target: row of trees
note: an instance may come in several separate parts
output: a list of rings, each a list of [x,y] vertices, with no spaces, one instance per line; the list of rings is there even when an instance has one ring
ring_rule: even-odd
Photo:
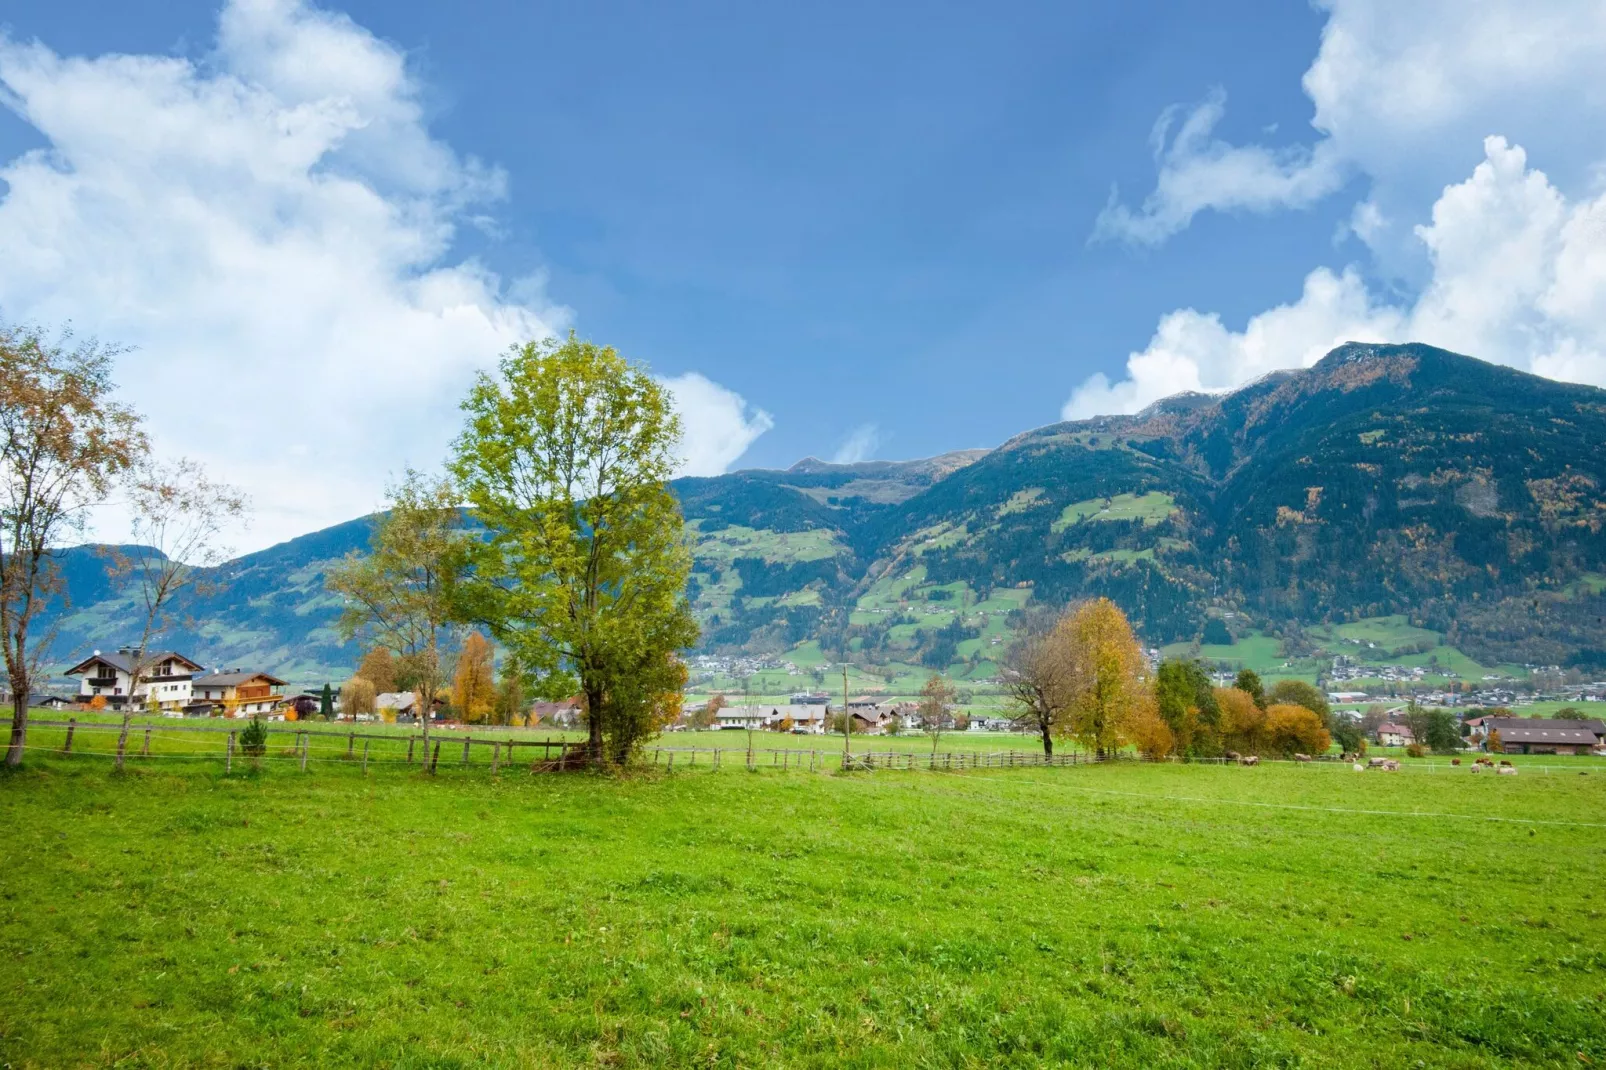
[[[1309,683],[1282,680],[1268,693],[1253,672],[1240,673],[1233,687],[1219,689],[1196,661],[1166,660],[1151,674],[1127,618],[1111,600],[1101,598],[1074,606],[1055,617],[1041,612],[1023,617],[1022,632],[1005,655],[1004,680],[1017,714],[1017,722],[1039,735],[1046,754],[1052,754],[1056,740],[1074,740],[1101,757],[1129,744],[1147,756],[1209,757],[1235,750],[1244,753],[1320,754],[1331,748],[1335,727],[1326,698]]]

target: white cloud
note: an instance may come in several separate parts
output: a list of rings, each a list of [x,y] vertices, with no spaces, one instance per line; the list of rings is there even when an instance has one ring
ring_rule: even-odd
[[[346,18],[293,0],[231,0],[221,12],[216,51],[203,62],[151,55],[59,56],[44,45],[0,40],[0,100],[40,132],[50,146],[6,162],[0,215],[0,308],[8,318],[50,325],[71,320],[80,332],[137,346],[117,369],[124,392],[149,417],[160,448],[197,457],[215,477],[243,485],[255,499],[257,518],[246,544],[258,546],[362,513],[378,504],[387,474],[438,463],[459,423],[455,405],[474,369],[490,366],[509,343],[549,334],[571,317],[544,299],[539,274],[507,283],[474,261],[450,256],[455,230],[503,193],[504,177],[430,136],[404,54]],[[705,378],[684,375],[691,465],[708,472],[733,461],[769,420]]]
[[[854,429],[841,444],[833,455],[832,462],[839,464],[852,464],[871,459],[876,451],[883,444],[883,437],[877,425],[873,423],[866,423]]]
[[[1480,139],[1496,131],[1529,146],[1570,176],[1598,160],[1598,140],[1579,135],[1606,125],[1606,81],[1599,76],[1606,54],[1606,5],[1597,0],[1419,0],[1317,0],[1329,12],[1318,53],[1302,81],[1314,108],[1312,124],[1317,136],[1309,146],[1233,146],[1210,136],[1225,103],[1219,91],[1189,113],[1169,146],[1163,133],[1175,110],[1161,116],[1157,185],[1135,212],[1116,200],[1099,217],[1094,234],[1154,245],[1187,226],[1199,211],[1302,207],[1338,189],[1344,175],[1359,171],[1371,180],[1376,222],[1396,216],[1414,216],[1447,184],[1463,174]],[[1409,232],[1387,233],[1376,227],[1359,234],[1388,258],[1388,240],[1414,249]]]
[[[1484,141],[1485,158],[1466,180],[1445,187],[1431,210],[1431,221],[1413,230],[1430,265],[1430,281],[1413,301],[1393,304],[1376,299],[1353,267],[1338,275],[1322,267],[1308,275],[1299,300],[1253,316],[1242,332],[1227,329],[1217,316],[1186,309],[1164,316],[1147,348],[1128,357],[1126,378],[1113,384],[1103,375],[1092,376],[1068,399],[1062,414],[1067,419],[1138,410],[1158,399],[1185,390],[1226,390],[1278,368],[1308,366],[1341,341],[1420,341],[1558,378],[1606,386],[1606,194],[1574,201],[1562,195],[1542,171],[1529,168],[1524,150],[1497,136]]]
[[[741,396],[695,372],[659,381],[670,391],[683,425],[682,452],[684,463],[679,474],[691,476],[711,476],[723,473],[742,455],[754,440],[774,425],[769,412],[751,408]]]
[[[1208,209],[1266,211],[1311,204],[1342,186],[1346,171],[1330,142],[1319,142],[1313,150],[1297,146],[1276,150],[1260,146],[1233,146],[1212,135],[1224,113],[1226,94],[1217,88],[1202,103],[1192,109],[1168,108],[1157,122],[1150,137],[1159,171],[1157,185],[1137,212],[1120,203],[1116,192],[1096,221],[1093,240],[1118,239],[1155,246],[1187,226],[1198,212]]]

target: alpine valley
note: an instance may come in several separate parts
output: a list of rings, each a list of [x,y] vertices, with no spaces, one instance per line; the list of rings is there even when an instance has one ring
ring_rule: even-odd
[[[704,628],[699,652],[779,659],[819,679],[823,663],[854,662],[898,691],[931,668],[985,689],[1019,610],[1104,594],[1117,601],[1150,645],[1309,678],[1345,663],[1420,667],[1424,679],[1474,679],[1535,666],[1606,669],[1606,390],[1556,382],[1426,346],[1346,344],[1305,370],[1276,373],[1228,395],[1179,394],[1137,414],[1039,427],[990,450],[961,451],[924,460],[838,465],[807,459],[784,471],[751,470],[675,483],[696,549],[689,594]],[[212,665],[252,664],[301,683],[343,679],[357,654],[334,629],[341,603],[322,586],[328,562],[365,547],[373,519],[363,517],[223,564],[175,612],[181,623],[161,640]],[[91,647],[117,647],[137,632],[129,598],[108,574],[105,548],[79,547],[62,554],[67,598],[56,614],[58,664]]]

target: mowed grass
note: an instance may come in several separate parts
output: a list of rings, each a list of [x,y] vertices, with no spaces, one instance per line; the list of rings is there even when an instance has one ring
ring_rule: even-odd
[[[0,1060],[12,1065],[777,1066],[1579,1066],[1606,1059],[1606,806],[1606,775],[1527,765],[1517,778],[1454,771],[1356,774],[1343,765],[1239,767],[1113,765],[958,774],[648,773],[622,778],[443,768],[439,777],[324,760],[304,774],[288,761],[225,777],[217,763],[148,762],[116,776],[103,758],[39,755],[0,783]]]

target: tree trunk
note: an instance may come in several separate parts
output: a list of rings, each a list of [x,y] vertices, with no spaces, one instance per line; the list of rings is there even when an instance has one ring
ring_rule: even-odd
[[[25,745],[28,713],[26,688],[13,696],[13,717],[10,738],[5,761],[7,767],[16,767],[20,765]]]
[[[585,684],[582,689],[586,699],[586,716],[588,732],[587,749],[588,761],[594,765],[600,765],[604,758],[602,724],[601,714],[603,699],[601,688],[591,684]]]
[[[1046,757],[1052,757],[1053,753],[1053,745],[1050,725],[1046,723],[1041,725],[1041,732],[1044,751]]]

